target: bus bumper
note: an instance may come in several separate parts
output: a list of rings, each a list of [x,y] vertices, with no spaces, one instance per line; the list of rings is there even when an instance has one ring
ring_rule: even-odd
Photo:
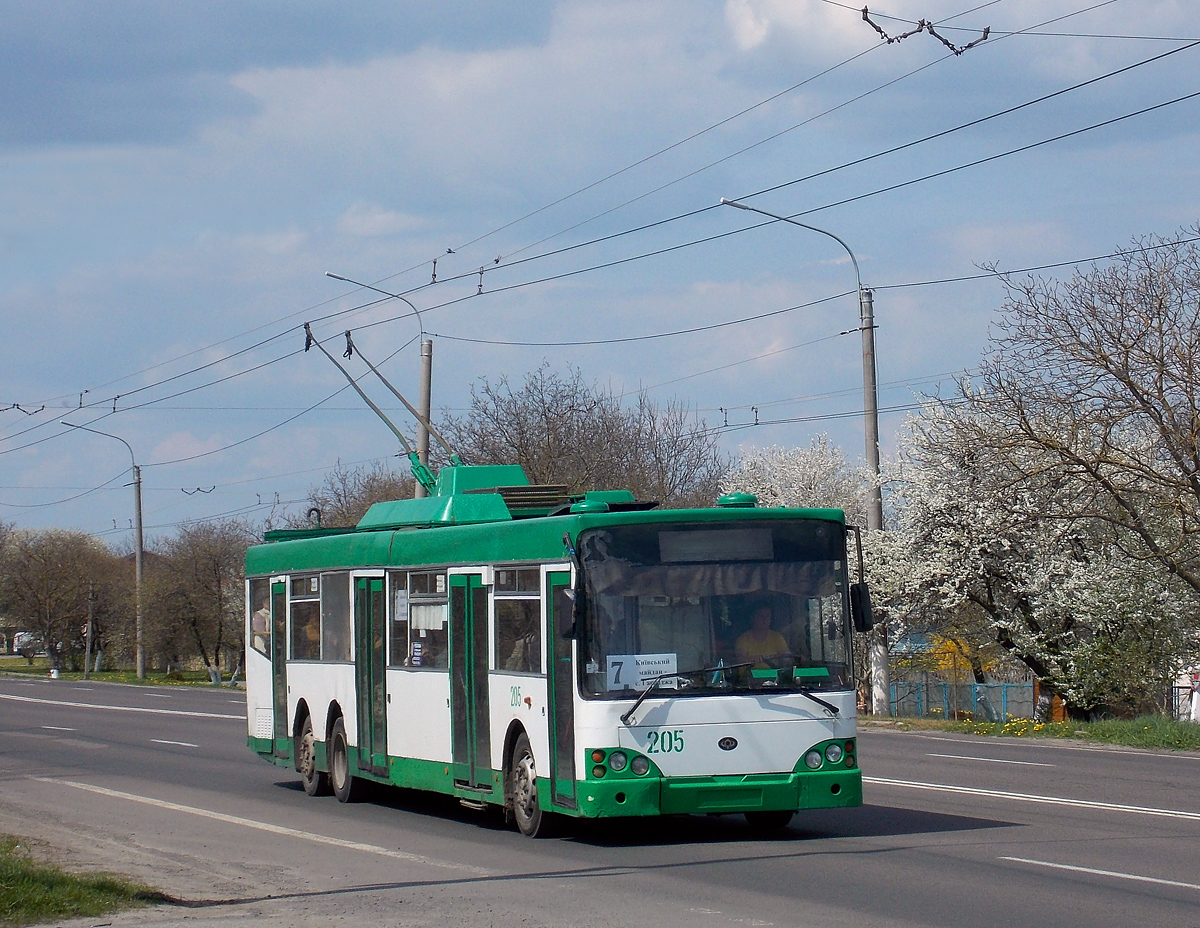
[[[772,775],[724,776],[597,780],[579,782],[578,813],[585,817],[616,817],[670,814],[713,814],[764,811],[821,809],[860,806],[862,802],[862,771],[856,768]]]

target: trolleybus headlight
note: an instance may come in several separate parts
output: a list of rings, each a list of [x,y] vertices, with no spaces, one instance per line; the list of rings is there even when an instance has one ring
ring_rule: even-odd
[[[605,776],[606,770],[605,766],[597,765],[593,767],[592,772],[593,776],[597,778],[601,778]]]
[[[819,768],[822,764],[823,758],[821,752],[815,749],[809,751],[805,756],[805,762],[808,767],[815,770]]]
[[[608,760],[610,768],[615,772],[619,772],[625,768],[628,762],[628,759],[625,753],[621,751],[613,751],[609,756]]]
[[[830,743],[825,750],[825,755],[829,762],[835,764],[839,762],[843,756],[843,749],[841,745],[837,743]]]
[[[649,770],[649,762],[647,758],[639,755],[634,757],[630,765],[631,771],[636,775],[641,776],[646,774]]]
[[[604,751],[599,749],[591,751],[591,760],[597,764],[604,762],[605,755]]]

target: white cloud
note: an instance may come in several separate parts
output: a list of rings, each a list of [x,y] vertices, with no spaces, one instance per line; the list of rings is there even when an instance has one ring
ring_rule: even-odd
[[[338,218],[335,226],[337,231],[343,234],[365,237],[392,235],[416,228],[423,224],[423,220],[418,217],[387,209],[379,205],[360,201],[352,206]]]

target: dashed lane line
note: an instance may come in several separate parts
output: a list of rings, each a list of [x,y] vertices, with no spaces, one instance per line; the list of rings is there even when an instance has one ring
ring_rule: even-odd
[[[158,739],[150,739],[152,743],[193,748],[200,746],[197,744],[177,741]]]
[[[374,845],[340,839],[214,811],[73,781],[39,777],[32,777],[35,781],[58,786],[66,786],[99,795],[115,798],[249,828],[269,833],[349,850],[353,850],[438,868],[467,872],[480,875],[491,875],[491,871],[478,867],[428,857]]]
[[[1200,884],[1157,878],[1106,870],[1014,857],[1002,856],[997,859],[1030,865],[1075,872],[1140,882],[1191,889],[1200,890]]]
[[[864,784],[880,785],[927,791],[963,794],[1038,804],[1053,805],[1164,817],[1196,821],[1200,821],[1200,812],[1151,808],[1094,801],[1000,791],[950,785],[925,783],[863,776]]]
[[[47,730],[70,732],[76,731],[76,729],[74,728],[58,726],[44,725],[40,727]]]
[[[245,715],[222,714],[193,711],[163,709],[144,707],[135,707],[91,704],[69,701],[51,700],[0,693],[0,699],[23,702],[77,708],[146,713],[164,715],[225,719],[241,721],[245,721]]]

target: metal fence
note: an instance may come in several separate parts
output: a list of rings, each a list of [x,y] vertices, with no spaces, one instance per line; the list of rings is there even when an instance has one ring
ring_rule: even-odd
[[[1033,684],[998,683],[990,684],[962,683],[956,684],[930,679],[916,681],[896,681],[891,684],[891,713],[893,717],[912,717],[948,719],[965,718],[983,721],[1004,721],[1010,718],[1032,718],[1034,714]]]

